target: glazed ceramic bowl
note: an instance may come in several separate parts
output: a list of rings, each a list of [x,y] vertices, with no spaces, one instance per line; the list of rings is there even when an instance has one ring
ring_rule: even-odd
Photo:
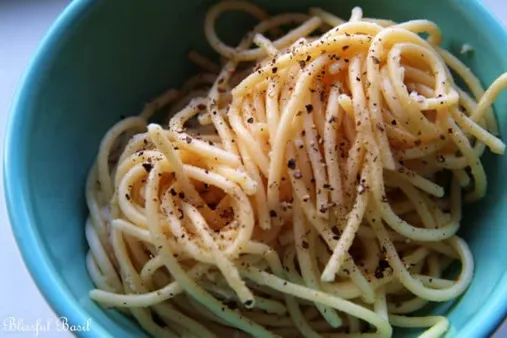
[[[72,324],[80,324],[91,318],[91,329],[80,334],[92,337],[139,337],[146,334],[132,321],[113,310],[105,310],[89,299],[88,292],[93,286],[85,266],[86,244],[84,227],[87,211],[84,194],[85,178],[95,156],[102,136],[120,117],[137,114],[146,102],[168,87],[178,87],[197,70],[186,59],[190,48],[210,52],[203,34],[203,15],[212,2],[204,0],[171,1],[163,0],[141,1],[109,1],[75,0],[67,8],[50,30],[32,61],[13,104],[8,126],[4,163],[4,176],[8,206],[13,230],[26,264],[43,295],[58,314],[67,317]],[[486,154],[484,160],[489,182],[488,196],[483,200],[467,207],[460,232],[470,245],[476,262],[476,268],[473,283],[463,296],[455,301],[429,307],[423,312],[447,315],[452,325],[447,336],[466,337],[482,337],[491,333],[505,317],[507,306],[507,158]],[[387,18],[400,21],[416,18],[427,18],[437,23],[442,29],[446,46],[477,74],[483,84],[488,85],[507,68],[507,35],[479,1],[469,0],[382,1],[324,0],[260,0],[255,2],[271,12],[304,11],[311,6],[320,6],[343,17],[348,17],[353,6],[361,5],[366,16]],[[226,15],[219,23],[219,32],[231,40],[238,37],[254,22],[247,18]],[[502,133],[507,134],[507,94],[499,97],[494,106]],[[458,53],[465,42],[473,47],[474,51],[465,55]],[[396,336],[412,336],[413,331],[396,331]]]

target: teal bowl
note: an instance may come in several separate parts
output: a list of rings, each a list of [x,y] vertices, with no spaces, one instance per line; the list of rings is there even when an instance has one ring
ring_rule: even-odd
[[[67,317],[72,324],[83,324],[91,317],[90,330],[81,332],[82,337],[141,337],[146,335],[136,324],[116,311],[103,309],[89,299],[88,292],[93,286],[85,266],[86,244],[84,230],[87,211],[84,196],[85,178],[95,156],[102,136],[120,117],[137,114],[146,102],[168,87],[178,87],[197,70],[186,60],[190,48],[210,53],[203,34],[203,17],[211,2],[206,0],[178,1],[110,1],[76,0],[71,3],[49,31],[31,64],[12,106],[5,145],[4,171],[5,191],[13,231],[27,266],[39,288],[57,314]],[[486,154],[484,161],[489,180],[488,194],[485,199],[468,207],[464,216],[461,233],[471,246],[476,262],[476,270],[472,285],[460,299],[426,308],[426,313],[445,314],[451,321],[448,337],[485,337],[492,333],[507,314],[507,158]],[[366,16],[387,18],[400,21],[415,18],[427,18],[437,23],[443,30],[445,45],[479,76],[485,87],[507,69],[507,35],[479,1],[469,0],[382,1],[326,0],[258,0],[260,5],[272,12],[302,11],[317,5],[346,18],[354,5],[362,5]],[[219,26],[220,30],[231,39],[238,38],[252,22],[242,17],[227,16]],[[494,105],[501,131],[507,134],[507,95],[502,94]],[[473,53],[461,56],[459,52],[465,42],[474,47]],[[414,336],[414,331],[396,331],[397,336]]]

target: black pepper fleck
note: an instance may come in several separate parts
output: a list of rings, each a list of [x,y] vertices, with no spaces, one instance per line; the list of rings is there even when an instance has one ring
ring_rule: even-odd
[[[148,173],[152,170],[153,166],[152,164],[148,163],[143,163],[142,165],[146,172]]]
[[[293,170],[294,169],[296,168],[296,163],[294,159],[289,159],[289,161],[287,163],[288,168]]]

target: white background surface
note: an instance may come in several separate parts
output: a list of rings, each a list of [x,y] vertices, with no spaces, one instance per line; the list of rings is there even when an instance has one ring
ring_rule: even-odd
[[[69,1],[65,0],[0,0],[0,153],[2,153],[5,127],[10,103],[20,79],[32,55],[47,29]],[[25,268],[13,237],[9,223],[3,193],[3,180],[0,180],[0,327],[0,337],[32,337],[36,334],[32,332],[9,332],[4,325],[10,316],[22,321],[26,324],[35,324],[38,319],[43,323],[49,320],[54,323],[56,319],[55,315],[42,297]],[[484,2],[507,28],[507,0],[484,0]],[[69,332],[58,332],[54,331],[40,333],[39,337],[48,337],[64,338],[73,337]],[[505,326],[496,334],[500,337],[507,337],[507,327]]]

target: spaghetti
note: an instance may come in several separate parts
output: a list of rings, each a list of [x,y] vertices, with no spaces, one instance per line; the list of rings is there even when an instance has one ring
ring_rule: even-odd
[[[90,214],[86,226],[88,272],[97,288],[89,293],[92,299],[107,307],[114,307],[132,316],[150,335],[173,337],[217,337],[221,336],[292,337],[392,336],[393,327],[426,327],[425,337],[438,337],[446,331],[450,323],[444,316],[410,317],[429,302],[444,302],[460,296],[471,282],[474,262],[466,242],[456,235],[461,221],[462,202],[473,202],[486,194],[486,176],[479,159],[487,147],[497,155],[505,152],[491,108],[492,101],[507,84],[505,73],[484,92],[475,76],[456,58],[438,46],[442,39],[438,26],[426,19],[397,23],[386,20],[364,18],[360,8],[354,8],[348,21],[320,9],[310,9],[309,14],[289,13],[271,16],[248,2],[222,2],[212,7],[206,17],[205,32],[210,45],[224,58],[221,66],[192,51],[190,58],[203,68],[203,73],[189,80],[181,90],[169,90],[147,105],[139,117],[128,117],[112,127],[104,137],[87,182],[86,196]],[[214,24],[223,12],[239,10],[252,14],[261,21],[236,47],[227,46],[217,35]],[[445,279],[444,270],[457,259],[462,269],[457,279]],[[167,111],[169,120],[164,126],[147,122],[157,110]],[[451,69],[464,80],[472,95],[456,86]],[[282,28],[295,23],[296,27],[283,34]],[[422,39],[418,33],[428,33],[428,39]]]

